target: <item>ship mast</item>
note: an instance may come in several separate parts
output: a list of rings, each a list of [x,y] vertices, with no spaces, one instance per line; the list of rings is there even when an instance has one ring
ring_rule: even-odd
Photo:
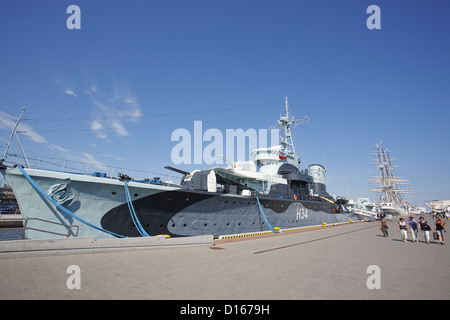
[[[306,117],[302,119],[295,119],[294,117],[290,118],[289,109],[288,97],[286,97],[285,102],[285,112],[286,112],[285,116],[280,116],[280,119],[277,121],[278,125],[270,128],[270,129],[277,128],[282,128],[282,134],[280,137],[280,141],[282,148],[280,154],[287,157],[291,157],[296,163],[294,164],[298,166],[299,160],[298,162],[298,157],[296,154],[291,132],[291,127],[299,123],[303,124],[310,118]]]
[[[26,107],[24,106],[23,106],[20,114],[11,132],[6,148],[2,157],[0,160],[0,162],[4,161],[5,159],[10,146],[11,142],[13,136],[16,135],[17,140],[18,138],[16,132],[17,126],[18,126],[25,111]],[[23,150],[20,144],[20,141],[18,140],[20,146],[23,154]]]
[[[379,186],[377,189],[373,189],[367,190],[371,192],[376,192],[380,193],[380,200],[387,203],[391,203],[397,206],[403,206],[403,200],[400,194],[412,193],[408,190],[404,190],[400,189],[400,185],[405,184],[403,185],[410,184],[406,178],[400,177],[395,176],[390,156],[388,150],[384,148],[384,147],[381,141],[380,144],[377,144],[377,152],[376,150],[377,158],[377,164],[379,171],[377,177],[371,177],[368,182],[375,182]]]

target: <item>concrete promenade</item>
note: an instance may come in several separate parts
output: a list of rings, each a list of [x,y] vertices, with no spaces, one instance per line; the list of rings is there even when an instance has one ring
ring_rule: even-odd
[[[287,232],[275,235],[229,240],[215,240],[213,245],[207,245],[96,253],[82,253],[66,255],[13,258],[0,260],[0,299],[140,299],[263,300],[280,299],[284,300],[301,299],[450,299],[450,243],[442,246],[436,241],[426,245],[420,233],[418,243],[401,241],[395,221],[390,221],[389,237],[382,238],[378,222],[357,223],[319,228],[298,232]],[[81,289],[68,289],[66,281],[72,274],[66,271],[70,265],[79,266]],[[380,289],[368,289],[367,278],[378,275],[379,282],[370,280],[369,283],[379,283]],[[379,273],[368,272],[369,265],[378,267]],[[427,215],[426,220],[434,226],[433,219]]]

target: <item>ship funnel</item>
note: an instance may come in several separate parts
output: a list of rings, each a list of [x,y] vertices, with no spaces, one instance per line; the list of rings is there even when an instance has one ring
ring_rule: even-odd
[[[313,193],[316,195],[325,197],[329,198],[331,196],[327,193],[326,188],[326,179],[325,172],[326,172],[325,168],[321,165],[317,164],[313,164],[308,167],[309,171],[309,175],[313,178]]]
[[[309,174],[313,177],[313,181],[316,183],[321,183],[325,185],[326,185],[326,179],[325,172],[326,172],[325,168],[321,165],[317,164],[313,164],[308,167],[309,169]]]

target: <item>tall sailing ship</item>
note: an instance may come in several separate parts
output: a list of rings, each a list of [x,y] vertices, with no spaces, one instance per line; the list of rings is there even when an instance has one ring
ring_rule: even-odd
[[[188,172],[176,168],[166,167],[183,175],[180,183],[166,182],[158,178],[138,181],[122,174],[119,180],[104,173],[83,174],[61,171],[37,169],[18,164],[12,165],[2,159],[0,163],[0,171],[14,190],[24,219],[28,217],[26,238],[93,236],[97,238],[132,237],[151,236],[163,234],[168,236],[225,235],[268,231],[276,232],[280,229],[287,229],[326,224],[345,223],[354,218],[342,211],[346,200],[342,198],[333,198],[326,190],[325,168],[317,163],[301,170],[300,161],[295,151],[290,128],[302,121],[290,116],[290,107],[286,98],[285,115],[280,117],[277,125],[282,131],[279,145],[252,151],[253,161],[233,162],[227,167],[216,167]]]
[[[374,183],[378,186],[367,191],[378,193],[378,201],[380,209],[384,215],[389,215],[396,216],[409,214],[409,206],[405,199],[401,195],[411,193],[411,191],[406,189],[402,189],[402,186],[409,185],[408,180],[404,177],[399,177],[394,174],[394,166],[392,165],[392,161],[389,150],[384,147],[382,141],[377,146],[375,163],[378,169],[378,175],[374,177],[369,177],[369,182]]]

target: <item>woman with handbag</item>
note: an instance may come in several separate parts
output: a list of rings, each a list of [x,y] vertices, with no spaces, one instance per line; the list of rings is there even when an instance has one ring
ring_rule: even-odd
[[[426,243],[429,244],[430,242],[430,232],[431,228],[428,224],[427,221],[424,220],[424,217],[420,217],[419,220],[419,229],[421,230]]]
[[[436,232],[438,235],[440,243],[443,245],[445,244],[444,238],[445,228],[445,221],[441,220],[441,219],[438,215],[436,218],[435,226]]]
[[[404,242],[406,243],[407,241],[407,229],[406,224],[403,218],[400,218],[398,224],[398,230],[400,233],[402,237]]]

